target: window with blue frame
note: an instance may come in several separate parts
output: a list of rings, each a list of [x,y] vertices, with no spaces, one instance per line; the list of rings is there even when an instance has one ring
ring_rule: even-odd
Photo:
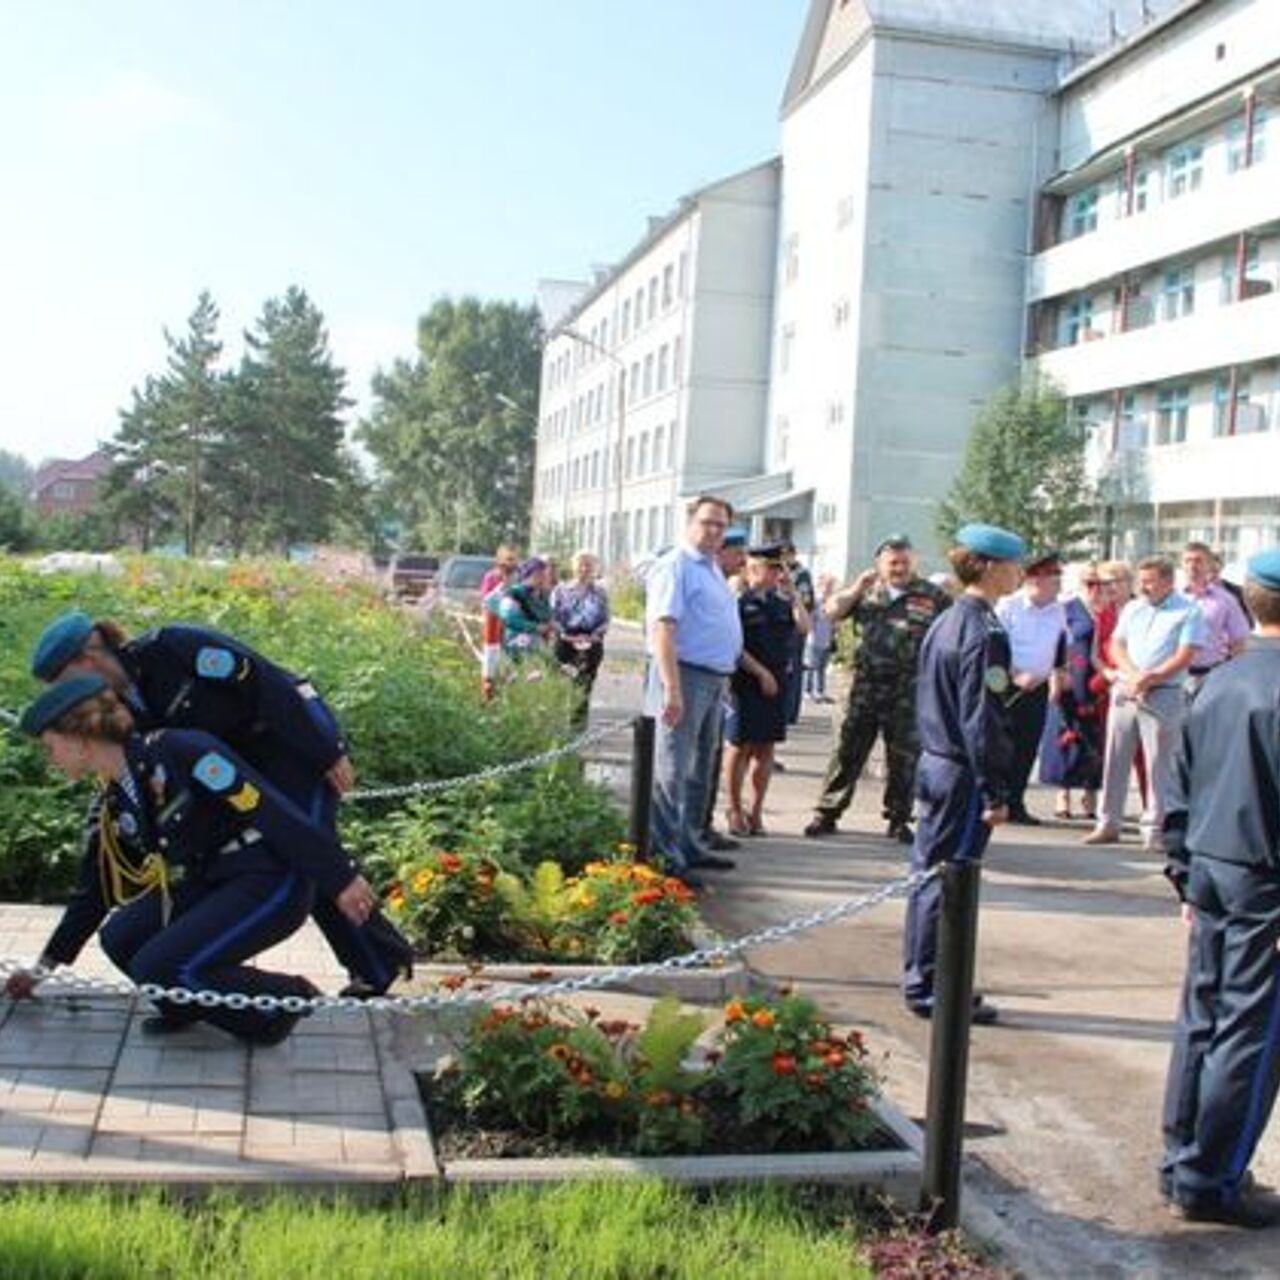
[[[1155,422],[1155,445],[1160,446],[1184,443],[1186,439],[1190,402],[1190,388],[1188,384],[1177,384],[1160,388],[1157,392]]]

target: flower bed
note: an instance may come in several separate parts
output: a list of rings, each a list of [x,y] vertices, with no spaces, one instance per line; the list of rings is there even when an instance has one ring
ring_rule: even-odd
[[[758,997],[731,1000],[724,1008],[724,1022],[708,1044],[699,1044],[708,1026],[704,1015],[683,1009],[673,996],[655,1002],[644,1024],[601,1017],[598,1012],[532,999],[517,1006],[500,1005],[476,1014],[455,1039],[456,1054],[440,1063],[427,1091],[432,1130],[443,1161],[476,1156],[523,1156],[567,1153],[655,1155],[854,1150],[884,1143],[883,1125],[873,1104],[878,1088],[859,1032],[838,1035],[808,999],[787,995],[771,1001]]]
[[[506,871],[493,859],[477,854],[436,851],[401,868],[385,899],[390,912],[425,957],[463,962],[548,961],[610,965],[648,963],[691,951],[699,920],[691,893],[680,881],[644,864],[625,860],[625,845],[622,859],[589,861],[579,875],[567,876],[559,863],[544,861],[530,874]]]

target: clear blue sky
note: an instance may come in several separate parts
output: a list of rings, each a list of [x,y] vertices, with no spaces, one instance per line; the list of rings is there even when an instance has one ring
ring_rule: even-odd
[[[332,348],[362,400],[373,368],[412,350],[416,318],[441,293],[531,300],[539,277],[581,278],[591,263],[615,261],[641,236],[647,214],[665,212],[687,190],[766,158],[779,148],[777,108],[808,0],[260,0],[85,0],[0,0],[0,446],[31,457],[76,456],[111,434],[130,389],[164,362],[162,328],[181,329],[200,289],[207,286],[221,307],[228,360],[239,359],[241,334],[266,300],[295,282],[307,290],[329,320]]]

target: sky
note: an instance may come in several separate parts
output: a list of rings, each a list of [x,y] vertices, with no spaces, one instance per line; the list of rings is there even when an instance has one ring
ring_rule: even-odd
[[[442,294],[532,302],[539,278],[586,278],[592,264],[616,262],[643,236],[648,215],[668,212],[682,194],[774,155],[779,147],[778,107],[809,0],[218,0],[215,5],[186,0],[0,0],[0,447],[31,459],[81,456],[112,435],[133,388],[164,367],[164,330],[181,333],[201,288],[209,289],[221,311],[225,361],[234,364],[261,305],[295,283],[306,290],[329,322],[331,348],[363,410],[372,371],[412,352],[417,318]]]

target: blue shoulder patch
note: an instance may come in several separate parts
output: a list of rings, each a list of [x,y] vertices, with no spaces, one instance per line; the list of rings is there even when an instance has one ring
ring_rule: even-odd
[[[235,655],[224,647],[204,646],[199,649],[196,658],[196,672],[198,676],[214,679],[229,679],[235,671]]]
[[[218,793],[226,792],[234,783],[237,777],[236,771],[231,762],[217,752],[210,751],[202,756],[192,770],[192,777],[209,790]]]

